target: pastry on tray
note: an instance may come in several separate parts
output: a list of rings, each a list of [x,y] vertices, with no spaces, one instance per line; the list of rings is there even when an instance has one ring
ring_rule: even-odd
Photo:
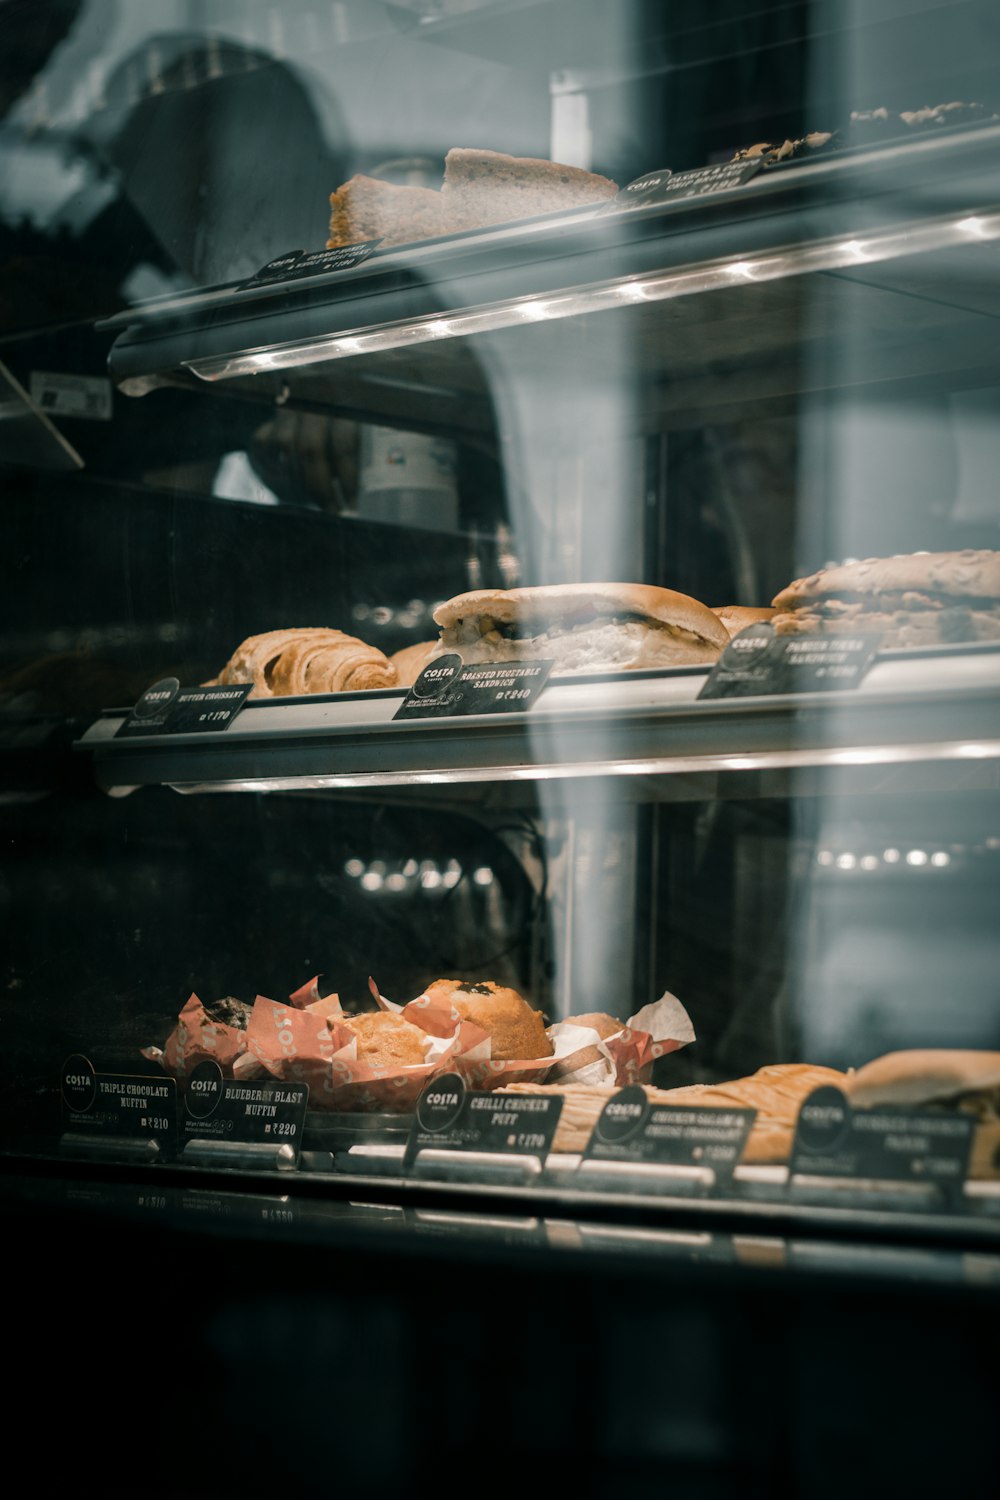
[[[880,635],[882,647],[897,648],[981,641],[1000,641],[1000,551],[968,550],[952,552],[903,554],[884,558],[869,558],[832,566],[792,582],[774,598],[773,625],[777,634],[820,634],[868,631]]]
[[[217,682],[223,685],[253,681],[251,698],[367,690],[397,686],[396,670],[380,650],[336,629],[300,628],[270,631],[244,640],[218,676]]]
[[[782,1163],[789,1158],[799,1108],[806,1097],[823,1085],[843,1086],[846,1075],[834,1069],[803,1064],[776,1064],[763,1067],[751,1076],[717,1084],[698,1084],[669,1089],[644,1086],[651,1104],[689,1108],[751,1108],[757,1112],[742,1160],[751,1163]],[[550,1084],[514,1083],[498,1092],[562,1094],[564,1102],[553,1146],[554,1151],[578,1152],[584,1150],[603,1108],[618,1088],[611,1085]]]
[[[389,659],[396,671],[398,684],[402,686],[411,686],[431,657],[439,648],[439,641],[435,639],[414,644],[401,649],[391,655]]]
[[[600,175],[543,159],[515,157],[489,150],[454,148],[447,153],[442,189],[394,184],[357,173],[331,194],[328,249],[378,238],[387,247],[606,201],[617,195],[617,184]]]
[[[424,994],[431,1002],[444,1002],[451,1005],[463,1019],[472,1022],[491,1036],[491,1060],[498,1061],[552,1057],[554,1049],[546,1031],[542,1013],[532,1009],[517,991],[490,981],[476,981],[456,979],[437,979],[425,989]]]
[[[722,622],[732,638],[750,625],[771,620],[775,612],[774,607],[756,607],[732,605],[713,606],[712,611]]]

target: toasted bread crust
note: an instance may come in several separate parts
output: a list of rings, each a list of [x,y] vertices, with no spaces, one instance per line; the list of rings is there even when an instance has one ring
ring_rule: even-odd
[[[831,596],[905,591],[932,592],[953,596],[984,598],[1000,598],[1000,551],[967,549],[962,551],[937,553],[916,553],[884,558],[871,558],[830,567],[794,581],[774,597],[773,606],[780,611],[792,610],[806,603]]]
[[[775,613],[774,607],[755,607],[727,605],[725,606],[713,606],[712,611],[723,623],[732,638],[751,624],[770,621]]]
[[[578,617],[589,608],[597,615],[610,616],[622,614],[645,616],[653,623],[688,631],[715,646],[723,648],[730,638],[725,626],[709,608],[689,596],[669,589],[631,583],[582,583],[519,588],[507,591],[493,589],[470,591],[446,601],[434,611],[434,620],[445,630],[463,618],[487,616],[501,623],[517,622],[522,625],[557,626]]]
[[[850,1077],[845,1089],[852,1103],[860,1108],[881,1104],[917,1104],[954,1098],[966,1093],[1000,1088],[1000,1052],[959,1049],[911,1049],[884,1054],[865,1065]]]

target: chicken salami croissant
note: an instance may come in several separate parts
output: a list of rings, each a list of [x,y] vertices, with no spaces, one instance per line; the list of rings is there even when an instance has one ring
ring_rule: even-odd
[[[250,698],[368,690],[397,686],[396,669],[380,650],[338,630],[323,628],[298,628],[272,631],[248,638],[241,643],[219,675],[219,684],[254,682]]]

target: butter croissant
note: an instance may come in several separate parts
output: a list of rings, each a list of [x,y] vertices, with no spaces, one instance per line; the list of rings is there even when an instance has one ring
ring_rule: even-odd
[[[252,698],[357,690],[394,686],[398,682],[395,670],[383,653],[359,640],[335,629],[313,627],[276,630],[247,638],[236,650],[217,678],[220,685],[253,681]]]
[[[383,653],[353,637],[337,632],[316,632],[316,638],[295,641],[282,651],[273,669],[272,691],[275,696],[366,690],[395,686],[397,682],[396,671]]]

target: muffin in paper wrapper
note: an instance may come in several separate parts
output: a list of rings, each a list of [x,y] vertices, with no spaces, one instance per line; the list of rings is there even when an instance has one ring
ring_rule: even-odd
[[[197,1065],[206,1060],[216,1061],[225,1076],[232,1077],[235,1062],[246,1050],[246,1032],[239,1028],[214,1020],[193,991],[180,1013],[175,1027],[162,1048],[150,1047],[141,1049],[142,1055],[151,1061],[159,1062],[166,1072],[180,1080],[186,1079]]]
[[[282,1003],[257,995],[246,1032],[212,1020],[196,995],[191,995],[163,1049],[145,1048],[142,1053],[182,1081],[206,1057],[218,1062],[225,1075],[244,1080],[268,1076],[308,1084],[311,1110],[412,1112],[423,1087],[439,1073],[457,1071],[471,1089],[490,1091],[513,1083],[542,1082],[555,1070],[561,1082],[624,1083],[644,1081],[657,1057],[693,1041],[694,1031],[681,1003],[669,995],[639,1011],[617,1034],[603,1041],[596,1031],[564,1022],[548,1029],[555,1055],[536,1059],[492,1060],[489,1033],[459,1015],[447,1002],[435,1002],[422,995],[402,1006],[385,998],[371,979],[368,986],[379,1008],[399,1016],[425,1032],[425,1060],[422,1064],[394,1067],[373,1065],[357,1058],[357,1041],[337,995],[320,996],[317,976]]]
[[[557,1052],[557,1060],[552,1068],[549,1081],[564,1084],[611,1085],[622,1086],[651,1081],[654,1060],[693,1042],[696,1034],[685,1008],[675,996],[666,991],[659,1000],[646,1005],[621,1025],[623,1030],[605,1039],[593,1028],[577,1025],[570,1019],[547,1028]]]

